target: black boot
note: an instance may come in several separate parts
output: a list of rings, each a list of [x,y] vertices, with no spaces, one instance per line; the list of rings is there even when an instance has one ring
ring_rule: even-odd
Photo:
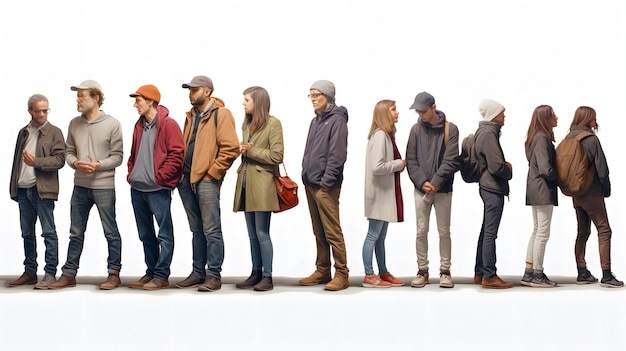
[[[270,277],[263,277],[261,281],[257,284],[254,286],[254,290],[257,291],[269,291],[273,289],[273,283],[271,275]]]
[[[262,277],[262,273],[261,270],[252,270],[251,274],[245,281],[235,284],[236,288],[243,289],[248,289],[252,288],[261,281]]]
[[[603,269],[603,277],[601,280],[601,286],[604,287],[614,288],[615,287],[623,287],[624,285],[623,281],[621,281],[617,280],[611,271],[611,269]]]
[[[578,284],[589,284],[596,283],[598,280],[591,273],[587,268],[586,266],[584,267],[577,267],[578,273],[577,279],[576,282]]]

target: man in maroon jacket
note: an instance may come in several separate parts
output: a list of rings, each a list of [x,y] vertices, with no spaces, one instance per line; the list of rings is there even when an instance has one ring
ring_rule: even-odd
[[[129,96],[135,98],[134,105],[140,116],[134,128],[130,156],[128,162],[128,174],[127,179],[131,186],[131,196],[139,237],[143,244],[145,260],[147,267],[146,274],[136,282],[131,283],[130,288],[142,288],[146,290],[156,290],[169,287],[170,266],[173,254],[174,240],[171,212],[171,193],[182,177],[183,155],[184,146],[180,128],[176,121],[168,117],[169,109],[159,105],[161,95],[154,85],[145,85]],[[159,226],[158,235],[155,231],[153,217]]]

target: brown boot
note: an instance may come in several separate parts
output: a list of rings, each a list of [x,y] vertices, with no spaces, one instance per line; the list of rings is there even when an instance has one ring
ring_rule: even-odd
[[[61,277],[54,283],[50,285],[49,284],[49,289],[53,289],[54,290],[72,287],[76,287],[76,281],[75,277],[70,277],[65,275],[61,275]]]
[[[104,283],[100,284],[100,289],[103,290],[112,290],[120,286],[121,285],[121,281],[119,275],[119,271],[114,271],[114,273],[109,273],[107,280]]]
[[[336,274],[334,278],[327,284],[325,286],[325,290],[334,291],[342,290],[348,288],[349,284],[349,282],[348,277],[340,274]]]
[[[482,288],[499,289],[503,289],[512,288],[513,286],[512,284],[504,281],[496,275],[495,277],[491,279],[487,279],[483,277],[482,282]]]
[[[129,286],[129,288],[138,289],[142,289],[144,286],[146,284],[152,280],[152,277],[151,277],[147,275],[143,275],[138,281],[132,282]]]
[[[309,286],[321,284],[325,284],[331,281],[330,273],[326,274],[324,274],[316,270],[316,271],[306,278],[304,278],[298,281],[298,285]]]
[[[9,283],[9,286],[12,287],[23,285],[32,285],[37,283],[37,275],[34,273],[28,272],[24,272],[19,278]]]

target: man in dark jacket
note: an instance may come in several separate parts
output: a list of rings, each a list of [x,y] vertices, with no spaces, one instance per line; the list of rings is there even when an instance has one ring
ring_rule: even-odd
[[[139,237],[143,244],[145,261],[147,267],[146,274],[136,282],[131,283],[130,288],[142,288],[146,290],[156,290],[169,287],[170,265],[173,257],[174,241],[171,207],[171,199],[172,191],[181,179],[182,173],[184,147],[181,130],[176,121],[169,117],[167,108],[159,105],[161,94],[154,85],[145,85],[129,96],[135,98],[134,105],[140,116],[134,128],[130,157],[128,161],[128,174],[127,179],[131,186],[131,196]],[[155,236],[154,218],[160,228]]]
[[[484,216],[477,247],[474,283],[481,284],[485,288],[494,288],[498,289],[511,288],[512,284],[504,281],[496,275],[496,240],[504,206],[504,196],[509,196],[509,186],[508,182],[512,177],[512,165],[506,161],[499,141],[501,128],[504,124],[504,106],[494,100],[486,99],[480,102],[479,107],[483,120],[479,122],[479,127],[475,134],[475,146],[482,172],[479,182],[479,192],[484,204]]]
[[[63,135],[61,130],[47,121],[48,114],[50,110],[48,100],[44,95],[36,94],[28,99],[28,111],[31,117],[30,123],[19,131],[15,150],[10,181],[10,197],[19,203],[20,215],[20,223],[24,245],[25,261],[24,259],[25,271],[18,279],[9,283],[10,287],[28,284],[36,284],[35,289],[46,289],[56,281],[55,277],[58,263],[58,240],[53,213],[59,190],[58,170],[65,165],[65,144]],[[45,257],[44,278],[37,284],[37,258],[35,225],[38,217],[39,219],[46,248]]]
[[[450,235],[451,205],[454,175],[458,168],[458,157],[459,153],[458,144],[459,135],[457,126],[447,120],[445,114],[437,109],[434,97],[426,92],[421,92],[415,97],[415,101],[410,108],[418,113],[419,117],[417,124],[411,128],[406,153],[406,159],[408,174],[415,187],[414,196],[417,223],[416,248],[418,271],[416,276],[411,282],[411,286],[420,288],[429,283],[428,239],[429,225],[431,210],[434,206],[437,219],[437,226],[439,234],[440,262],[440,287],[447,288],[455,287],[450,273],[451,263],[451,242]]]
[[[339,208],[339,200],[343,176],[343,170],[347,155],[347,129],[348,113],[346,107],[335,105],[335,87],[332,82],[324,80],[314,82],[310,89],[310,97],[316,115],[311,122],[307,138],[302,165],[302,179],[304,184],[317,246],[316,271],[308,277],[300,280],[299,284],[307,286],[321,284],[326,284],[324,289],[334,291],[348,288],[348,272],[346,250],[344,239],[340,223]],[[331,281],[331,247],[336,273]]]

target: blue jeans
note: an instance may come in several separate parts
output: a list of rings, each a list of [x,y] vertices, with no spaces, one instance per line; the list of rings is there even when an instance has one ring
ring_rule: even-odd
[[[484,214],[482,226],[478,242],[476,255],[475,274],[483,277],[487,279],[493,279],[496,275],[496,240],[503,211],[504,203],[504,195],[495,193],[480,189],[479,192],[484,204]]]
[[[379,271],[379,275],[387,273],[385,249],[385,240],[389,222],[375,219],[368,219],[369,226],[363,247],[362,252],[365,274],[370,275],[374,274],[373,265],[373,254],[375,253]]]
[[[204,279],[207,273],[212,276],[221,280],[221,268],[224,258],[224,245],[221,228],[220,206],[219,202],[221,181],[215,180],[202,180],[196,184],[196,188],[194,192],[186,175],[178,188],[188,219],[192,236],[192,246],[193,274],[199,278]],[[208,272],[204,270],[208,265]]]
[[[135,189],[131,188],[131,198],[137,226],[139,237],[143,244],[145,262],[147,266],[146,273],[147,276],[166,280],[170,277],[170,267],[173,255],[174,243],[174,236],[171,212],[171,190],[167,189],[151,192],[142,192]],[[159,227],[158,234],[155,233],[154,219]]]
[[[108,254],[107,263],[108,273],[113,273],[121,269],[121,247],[122,249],[121,237],[116,222],[115,201],[116,203],[115,189],[92,189],[74,185],[71,201],[71,212],[70,239],[66,263],[62,268],[63,275],[71,277],[76,276],[83,248],[84,238],[90,212],[94,204],[96,205],[100,218],[106,240],[108,244]]]
[[[272,276],[273,247],[270,235],[270,226],[271,212],[245,212],[245,216],[250,243],[252,262],[252,270],[263,270],[263,276],[268,277]]]
[[[58,240],[53,213],[55,206],[54,200],[50,199],[40,199],[36,186],[29,188],[18,188],[18,200],[20,215],[20,224],[24,246],[25,259],[24,261],[25,271],[31,273],[37,274],[37,259],[36,242],[35,225],[38,217],[42,230],[42,235],[46,249],[45,250],[45,260],[46,264],[44,268],[45,273],[56,275],[58,260]]]

